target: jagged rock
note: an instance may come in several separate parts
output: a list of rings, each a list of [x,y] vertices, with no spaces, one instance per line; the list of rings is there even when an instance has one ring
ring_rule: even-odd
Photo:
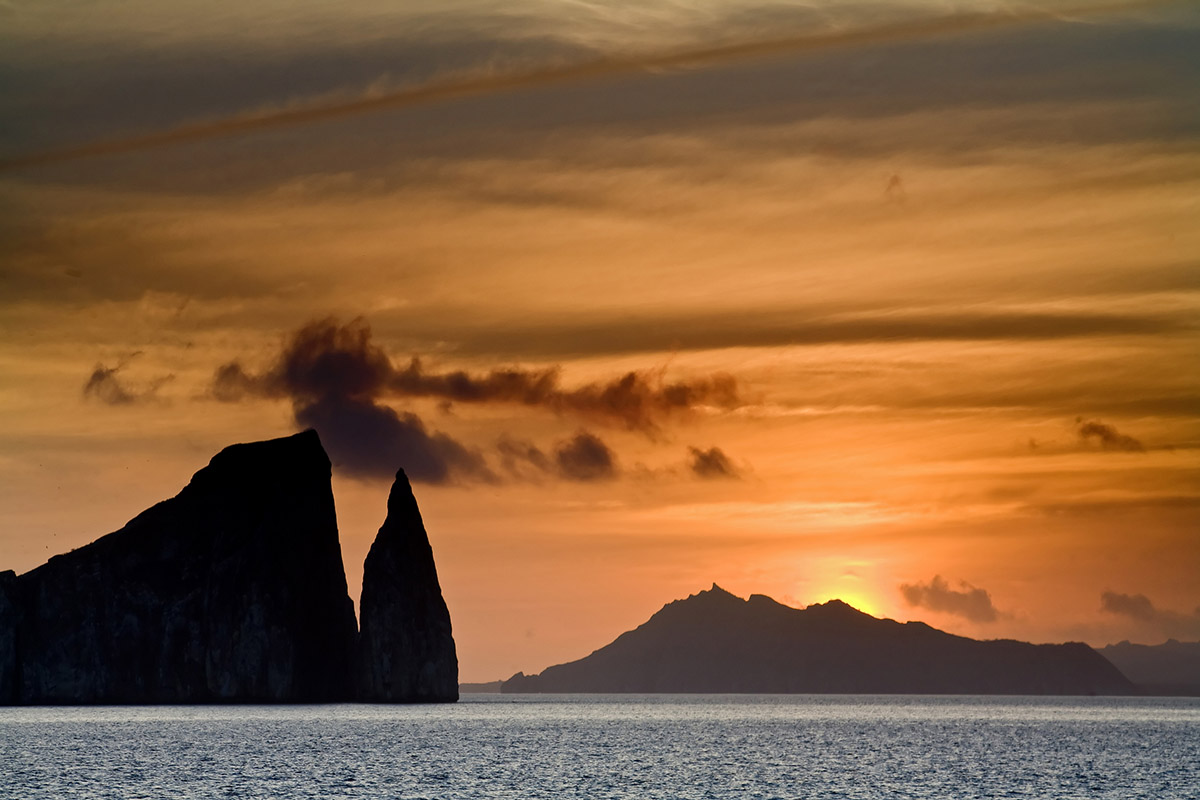
[[[365,560],[360,609],[361,629],[359,647],[359,699],[370,702],[451,702],[458,698],[456,653],[448,610],[442,596],[428,537],[406,474],[400,470],[389,494],[387,516]]]
[[[1134,688],[1112,665],[1085,644],[1039,645],[1007,640],[977,641],[939,631],[919,622],[904,623],[874,618],[836,600],[802,609],[786,607],[761,594],[742,600],[714,585],[711,590],[668,604],[647,622],[581,660],[549,668],[531,677],[519,673],[502,684],[502,692],[883,693],[960,694],[1132,694]]]
[[[148,509],[119,530],[14,579],[0,577],[0,693],[15,672],[13,702],[28,704],[268,702],[317,702],[351,697],[356,626],[341,558],[330,478],[330,463],[314,430],[289,437],[228,447],[215,456],[177,496]],[[4,616],[18,605],[16,669],[8,669]]]

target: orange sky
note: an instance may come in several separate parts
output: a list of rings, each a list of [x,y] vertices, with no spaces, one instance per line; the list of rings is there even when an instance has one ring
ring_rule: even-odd
[[[0,172],[0,569],[23,571],[113,529],[178,489],[222,446],[317,425],[331,453],[346,569],[356,597],[363,556],[382,519],[391,464],[413,470],[458,641],[463,680],[489,680],[583,656],[673,600],[712,584],[801,606],[838,596],[870,612],[979,637],[1101,643],[1200,637],[1200,316],[1200,16],[1190,3],[899,40],[888,40],[514,90],[255,133]],[[16,123],[0,133],[0,159],[284,108],[343,103],[409,87],[737,42],[891,26],[978,4],[585,3],[327,4],[97,3],[87,9],[17,0],[0,8],[0,115]],[[328,380],[305,367],[332,350],[350,365]],[[238,363],[238,382],[215,380],[218,368]]]

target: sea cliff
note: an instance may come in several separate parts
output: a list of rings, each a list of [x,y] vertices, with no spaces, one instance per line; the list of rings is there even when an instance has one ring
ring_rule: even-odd
[[[357,676],[377,651],[362,652],[342,561],[331,482],[331,466],[315,431],[309,430],[289,437],[228,447],[216,455],[177,496],[151,507],[118,530],[20,576],[0,572],[0,704],[301,703],[341,701],[363,696],[376,701],[453,700],[446,694],[417,698],[401,692],[384,697],[359,688]],[[441,596],[430,552],[417,570],[372,573],[371,581],[389,620],[403,620],[409,631],[431,626],[441,642],[451,636],[444,601],[437,619],[426,617],[431,604],[406,605],[414,597]],[[441,681],[457,681],[452,638],[449,655],[430,667],[428,658],[394,646],[387,654],[393,674],[436,672]],[[394,580],[427,581],[396,593],[388,584]]]

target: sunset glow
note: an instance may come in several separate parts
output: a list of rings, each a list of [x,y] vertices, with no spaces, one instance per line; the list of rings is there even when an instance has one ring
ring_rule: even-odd
[[[1200,10],[1191,2],[1134,3],[1107,10],[1041,1],[1018,15],[1001,2],[757,3],[747,0],[633,4],[611,2],[299,3],[99,2],[86,6],[16,0],[0,7],[0,117],[0,310],[0,568],[21,572],[119,527],[143,509],[177,492],[222,446],[315,427],[332,458],[343,555],[353,598],[397,467],[412,476],[453,622],[464,681],[489,681],[584,656],[674,600],[717,584],[742,597],[763,593],[796,608],[837,598],[875,616],[921,621],[965,636],[1093,643],[1200,639]],[[231,120],[271,118],[254,129]]]

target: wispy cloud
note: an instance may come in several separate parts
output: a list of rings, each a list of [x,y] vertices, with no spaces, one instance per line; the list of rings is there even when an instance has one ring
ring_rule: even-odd
[[[635,54],[611,54],[587,61],[502,73],[485,72],[346,99],[239,115],[142,134],[15,156],[0,160],[0,170],[37,166],[84,158],[118,154],[373,113],[398,110],[467,97],[499,94],[525,89],[581,82],[646,71],[709,66],[779,55],[881,45],[1044,22],[1158,6],[1154,0],[1128,0],[1122,3],[1087,3],[1072,7],[1007,9],[1003,12],[962,12],[939,16],[923,15],[876,24],[862,24],[716,44],[707,44]]]
[[[130,361],[142,353],[136,352],[119,361],[113,368],[100,363],[94,367],[83,387],[82,393],[85,400],[94,400],[112,406],[132,405],[156,399],[158,390],[164,385],[175,378],[170,374],[157,377],[144,386],[138,386],[130,383],[119,376]]]

